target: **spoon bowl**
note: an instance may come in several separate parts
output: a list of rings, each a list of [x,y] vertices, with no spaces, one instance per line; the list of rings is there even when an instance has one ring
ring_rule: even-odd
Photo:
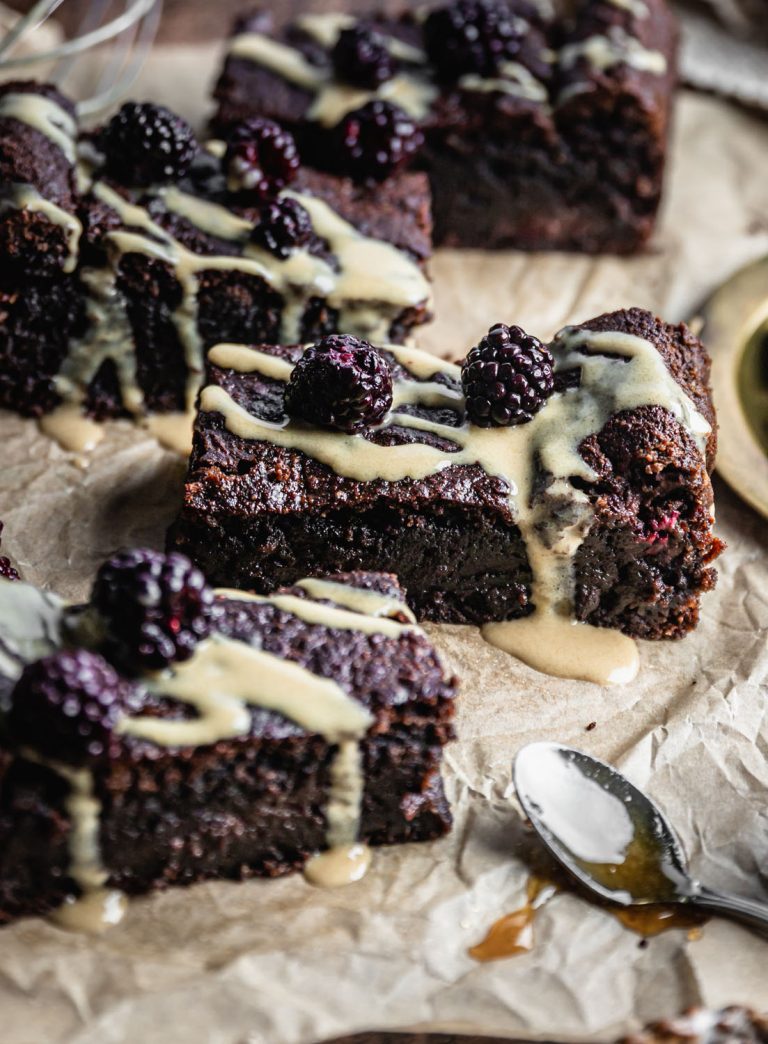
[[[714,892],[691,878],[679,838],[657,805],[611,766],[574,749],[550,742],[537,742],[521,748],[513,765],[513,782],[523,810],[548,850],[583,886],[609,902],[627,906],[655,904],[684,904],[696,909],[725,914],[768,933],[768,905]]]

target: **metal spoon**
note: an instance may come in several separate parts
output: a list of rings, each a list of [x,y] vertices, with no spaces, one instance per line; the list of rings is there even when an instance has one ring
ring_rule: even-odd
[[[540,742],[522,747],[514,761],[513,780],[521,806],[550,853],[582,884],[605,900],[625,906],[656,904],[669,904],[726,916],[768,935],[768,904],[716,892],[691,878],[680,841],[658,808],[642,793],[612,767],[578,751],[554,743]]]

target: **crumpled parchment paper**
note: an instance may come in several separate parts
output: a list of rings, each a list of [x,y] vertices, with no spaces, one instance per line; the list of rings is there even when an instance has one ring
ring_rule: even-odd
[[[652,939],[646,948],[611,915],[570,894],[560,894],[540,913],[531,954],[479,965],[466,955],[498,917],[522,904],[527,872],[519,857],[520,820],[510,789],[511,761],[520,744],[546,738],[566,742],[613,761],[660,801],[680,831],[695,871],[713,885],[768,898],[768,537],[766,523],[718,485],[718,530],[728,542],[717,590],[705,598],[700,629],[682,643],[642,644],[642,674],[630,687],[609,689],[542,676],[483,643],[473,629],[429,627],[446,660],[464,678],[457,723],[460,739],[446,753],[444,774],[456,819],[453,835],[443,842],[379,850],[365,880],[337,892],[313,889],[300,878],[203,885],[133,901],[124,923],[99,939],[67,934],[41,920],[26,920],[0,930],[0,1039],[6,1044],[305,1044],[360,1030],[417,1027],[565,1041],[611,1040],[644,1020],[675,1013],[689,1004],[747,1003],[768,1009],[768,943],[725,921],[711,920],[693,943],[679,930]],[[439,319],[419,337],[420,344],[444,355],[461,355],[494,320],[515,321],[542,336],[610,308],[637,303],[677,320],[692,312],[702,297],[740,264],[768,252],[768,126],[716,99],[685,94],[680,98],[670,180],[662,224],[648,254],[629,260],[556,255],[440,253],[433,264]],[[18,558],[27,578],[74,598],[84,595],[97,564],[120,544],[160,544],[179,501],[184,465],[140,432],[118,423],[84,469],[37,432],[34,423],[3,415],[0,503],[8,551]],[[211,54],[190,51],[154,60],[137,95],[156,96],[199,118]]]

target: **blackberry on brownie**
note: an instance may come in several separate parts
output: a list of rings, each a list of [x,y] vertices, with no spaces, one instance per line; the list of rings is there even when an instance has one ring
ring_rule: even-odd
[[[197,645],[210,633],[213,602],[213,593],[202,574],[185,556],[177,554],[164,555],[148,550],[124,550],[104,563],[97,573],[91,597],[94,614],[104,630],[104,646],[127,669],[162,669],[172,662],[190,659]]]
[[[178,180],[186,174],[198,149],[194,134],[187,122],[163,106],[147,103],[126,102],[98,136],[99,146],[105,157],[105,169],[109,176],[121,183],[147,187],[154,184]]]
[[[392,379],[387,361],[366,342],[343,335],[333,335],[324,338],[307,348],[292,370],[284,395],[285,410],[288,415],[317,425],[351,433],[363,430],[382,421],[392,404]]]
[[[554,362],[551,353],[538,339],[527,334],[518,327],[510,327],[498,323],[468,354],[461,372],[462,387],[467,401],[467,411],[471,422],[483,427],[504,426],[528,422],[540,410],[554,390],[553,366]]]
[[[251,233],[251,242],[267,250],[280,259],[285,260],[298,248],[307,247],[313,239],[314,232],[310,216],[305,208],[291,197],[268,202],[259,212],[259,221]]]
[[[298,172],[300,163],[293,137],[273,121],[253,117],[236,126],[228,138],[225,156],[225,164],[229,188],[244,200],[252,197],[258,202],[273,196],[286,187],[294,180]]]
[[[331,53],[332,60],[336,74],[343,81],[359,87],[374,89],[391,78],[395,74],[396,62],[387,47],[387,42],[374,31],[364,26],[354,26],[347,29],[342,29]]]
[[[372,180],[382,181],[408,163],[423,143],[423,135],[409,115],[397,106],[385,101],[374,100],[346,115],[338,126],[334,152],[336,168],[341,172],[350,174],[360,181]]]

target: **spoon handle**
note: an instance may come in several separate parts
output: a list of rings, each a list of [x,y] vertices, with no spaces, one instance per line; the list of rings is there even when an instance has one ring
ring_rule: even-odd
[[[720,893],[701,886],[696,894],[691,897],[689,904],[701,910],[723,915],[737,921],[768,936],[768,904],[739,896]]]

